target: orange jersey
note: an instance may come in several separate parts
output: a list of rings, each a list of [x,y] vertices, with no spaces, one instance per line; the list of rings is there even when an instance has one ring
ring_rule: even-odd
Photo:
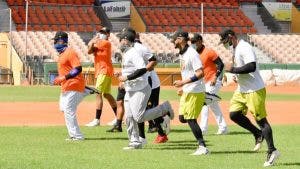
[[[98,40],[96,43],[96,48],[94,52],[94,56],[95,77],[96,77],[100,74],[108,75],[108,76],[112,77],[113,75],[113,68],[111,60],[111,53],[112,55],[111,48],[111,43],[107,40]]]
[[[72,69],[76,67],[81,66],[79,58],[77,54],[73,49],[68,47],[64,52],[60,54],[58,61],[58,70],[59,76],[64,76],[68,74]],[[61,88],[63,92],[68,91],[74,91],[83,92],[85,87],[85,82],[82,73],[80,73],[80,74],[73,78],[71,78],[63,82],[62,81]]]
[[[205,83],[206,83],[213,80],[213,79],[216,75],[217,69],[216,64],[214,62],[218,57],[218,56],[214,50],[205,48],[204,49],[200,55],[200,58],[202,62],[204,70],[204,79]]]

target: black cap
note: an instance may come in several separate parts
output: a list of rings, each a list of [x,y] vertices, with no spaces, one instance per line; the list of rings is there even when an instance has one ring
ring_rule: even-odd
[[[62,31],[58,31],[58,33],[57,31],[53,39],[55,40],[62,39],[68,39],[68,34],[67,33]]]
[[[203,39],[201,35],[197,33],[193,33],[195,34],[192,34],[191,40],[190,38],[192,44],[198,42],[198,41],[202,41]]]
[[[223,30],[223,31],[219,33],[220,39],[221,37],[219,44],[226,42],[230,36],[235,36],[235,32],[233,30],[229,29],[227,29]]]
[[[130,27],[126,27],[128,28],[124,28],[123,27],[122,32],[131,32],[136,35],[136,31],[132,28]]]
[[[182,37],[186,39],[187,41],[189,38],[188,32],[187,32],[180,30],[178,31],[176,31],[173,36],[172,39],[175,40],[179,37]]]
[[[123,32],[117,35],[120,39],[120,40],[125,39],[126,39],[131,42],[134,42],[135,38],[135,34],[129,31],[125,31],[127,32]]]
[[[106,33],[110,33],[110,29],[106,27],[102,27],[99,31],[100,32]]]

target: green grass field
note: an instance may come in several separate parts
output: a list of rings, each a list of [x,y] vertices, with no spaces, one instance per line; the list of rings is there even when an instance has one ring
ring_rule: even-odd
[[[216,130],[216,126],[210,126],[208,135],[204,137],[211,152],[209,156],[190,156],[189,154],[195,151],[197,146],[194,137],[187,126],[174,126],[169,136],[169,141],[164,144],[156,145],[152,143],[156,134],[146,134],[148,140],[148,144],[144,149],[131,151],[125,151],[121,149],[128,144],[126,132],[120,133],[105,133],[109,126],[104,126],[93,128],[81,127],[82,131],[87,139],[81,142],[66,142],[67,132],[65,126],[49,127],[0,127],[0,169],[88,169],[99,168],[104,169],[108,168],[125,169],[195,169],[257,169],[261,168],[266,157],[266,146],[265,142],[261,151],[256,153],[252,152],[254,145],[254,140],[251,135],[241,128],[235,125],[229,126],[230,134],[223,136],[217,136],[213,134]],[[281,153],[281,157],[273,168],[284,169],[295,169],[300,168],[300,134],[300,125],[272,125],[275,144]],[[46,86],[18,87],[4,86],[0,86],[0,102],[39,102],[58,101],[60,87]],[[281,101],[300,100],[300,94],[268,94],[267,100]],[[161,100],[180,100],[174,89],[165,89],[161,91]],[[220,95],[223,99],[228,101],[232,95],[232,92],[221,92]],[[90,96],[84,100],[95,101],[95,96]],[[116,88],[113,88],[113,95],[116,96]]]
[[[217,130],[214,126],[210,126],[210,133],[204,137],[211,152],[208,156],[190,156],[189,154],[195,151],[196,143],[193,136],[188,127],[178,126],[173,128],[169,136],[169,140],[166,144],[155,145],[152,142],[156,134],[145,134],[148,139],[148,143],[144,149],[129,151],[122,150],[122,147],[128,144],[126,132],[118,133],[106,133],[105,131],[109,127],[102,127],[91,128],[83,127],[81,128],[87,140],[79,142],[69,142],[65,141],[66,135],[66,129],[63,125],[56,127],[0,127],[0,132],[1,136],[0,143],[1,147],[0,156],[0,169],[7,169],[94,169],[99,168],[104,169],[108,168],[123,169],[164,169],[168,168],[173,169],[192,169],[196,168],[211,169],[257,169],[261,168],[266,157],[266,147],[265,143],[260,152],[255,153],[251,151],[254,146],[254,140],[251,135],[240,128],[236,126],[230,126],[230,135],[217,136],[212,133]],[[300,164],[299,148],[300,134],[300,126],[273,126],[275,143],[281,153],[281,157],[272,168],[285,169],[294,169],[299,168]]]

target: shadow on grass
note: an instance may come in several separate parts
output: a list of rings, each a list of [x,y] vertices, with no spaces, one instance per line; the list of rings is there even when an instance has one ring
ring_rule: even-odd
[[[231,131],[225,135],[244,135],[242,134],[246,135],[250,135],[251,133],[250,132],[242,131]]]
[[[191,130],[189,129],[171,129],[172,134],[173,132],[176,133],[182,133],[191,132]]]
[[[275,166],[300,166],[300,162],[289,162],[287,163],[275,163]]]
[[[149,147],[145,147],[145,149],[160,150],[196,150],[197,146],[181,146],[177,145],[175,146],[165,146]]]
[[[258,152],[246,150],[237,150],[233,151],[212,151],[211,154],[261,154],[265,152]]]
[[[126,137],[110,137],[112,138],[106,137],[102,137],[104,138],[86,138],[84,139],[88,141],[92,140],[90,141],[95,140],[128,140],[128,138]]]

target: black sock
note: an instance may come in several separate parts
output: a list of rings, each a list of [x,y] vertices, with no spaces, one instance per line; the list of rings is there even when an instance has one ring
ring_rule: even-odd
[[[231,120],[238,124],[238,125],[251,132],[255,137],[256,138],[261,135],[262,132],[257,127],[253,125],[249,119],[245,116],[243,115],[241,111],[237,111],[239,112],[230,112],[230,116]]]
[[[96,117],[95,118],[99,120],[101,116],[102,110],[100,109],[96,109]]]
[[[116,117],[117,113],[117,107],[112,107],[113,111]]]
[[[162,136],[166,135],[163,130],[161,126],[161,124],[163,120],[163,118],[161,117],[159,117],[155,119],[154,120],[155,123],[154,123],[158,130],[158,134],[161,136]]]
[[[122,120],[117,119],[116,126],[121,128],[122,124]]]
[[[265,138],[268,148],[268,152],[270,153],[274,151],[275,149],[276,151],[276,149],[273,142],[272,129],[266,118],[264,118],[259,121],[257,121],[258,124],[261,128],[264,139]]]
[[[196,120],[197,119],[189,119],[187,120],[186,120],[192,131],[194,135],[197,140],[199,145],[206,147],[203,137],[202,132]]]
[[[148,122],[149,124],[149,128],[151,128],[155,127],[155,124],[153,120],[149,120]]]
[[[140,137],[145,138],[144,126],[144,122],[140,123],[138,123],[139,135]]]
[[[185,120],[183,115],[179,115],[179,121],[182,123],[187,123],[187,121]]]

